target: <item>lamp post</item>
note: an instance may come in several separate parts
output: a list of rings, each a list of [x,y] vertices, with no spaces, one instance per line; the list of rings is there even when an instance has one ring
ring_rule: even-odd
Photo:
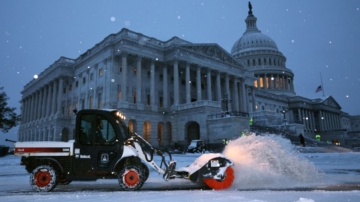
[[[231,99],[228,99],[228,95],[226,92],[223,99],[222,98],[222,103],[226,104],[225,105],[225,109],[227,116],[229,114],[228,109],[228,103],[232,102],[231,101]]]
[[[280,112],[283,113],[283,122],[286,123],[286,119],[285,115],[288,110],[286,109],[284,109]]]

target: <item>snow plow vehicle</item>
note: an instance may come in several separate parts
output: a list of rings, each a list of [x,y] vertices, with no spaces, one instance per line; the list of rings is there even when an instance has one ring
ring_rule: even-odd
[[[85,110],[75,111],[76,115],[74,139],[67,142],[14,142],[15,150],[14,155],[21,156],[21,163],[30,174],[30,183],[34,191],[45,192],[53,190],[58,184],[63,185],[69,184],[73,181],[84,181],[102,179],[118,179],[120,189],[131,191],[140,189],[149,177],[149,168],[153,169],[163,176],[164,181],[177,178],[189,179],[193,182],[203,181],[208,186],[213,189],[224,189],[230,187],[234,179],[233,162],[221,154],[204,154],[187,167],[176,169],[176,160],[173,160],[170,153],[153,147],[144,139],[138,134],[129,132],[128,128],[124,122],[125,117],[119,110],[113,109],[104,110],[86,109]],[[160,165],[154,161],[154,154],[159,155],[161,160]]]

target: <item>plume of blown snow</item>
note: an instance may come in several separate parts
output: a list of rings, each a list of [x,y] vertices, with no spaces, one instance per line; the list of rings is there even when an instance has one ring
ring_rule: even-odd
[[[247,136],[243,136],[229,142],[225,148],[223,154],[234,162],[235,179],[232,187],[238,189],[243,189],[286,188],[302,186],[307,184],[316,182],[319,178],[321,173],[313,164],[303,157],[299,155],[298,151],[294,147],[289,140],[277,135],[272,134],[263,136],[257,136],[253,134]]]

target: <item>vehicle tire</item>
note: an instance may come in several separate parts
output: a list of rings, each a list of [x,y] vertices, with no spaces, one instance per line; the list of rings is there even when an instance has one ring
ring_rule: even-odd
[[[142,163],[143,170],[143,174],[145,178],[144,177],[144,182],[143,182],[144,184],[146,180],[147,180],[149,176],[149,169],[146,165]]]
[[[231,186],[234,180],[234,171],[232,167],[230,166],[226,169],[225,174],[225,176],[223,180],[217,180],[213,178],[205,178],[203,181],[206,185],[215,190],[227,189],[228,188]]]
[[[123,190],[128,191],[132,191],[139,190],[142,186],[145,181],[144,169],[142,165],[125,165],[120,171],[118,175],[118,179],[120,188]]]
[[[48,165],[40,165],[33,170],[30,175],[30,183],[33,189],[33,190],[41,192],[48,192],[54,189],[58,183],[57,174],[56,170],[52,167]]]

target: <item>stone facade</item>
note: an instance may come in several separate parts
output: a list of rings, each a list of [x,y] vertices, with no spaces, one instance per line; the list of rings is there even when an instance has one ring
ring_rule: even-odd
[[[254,117],[254,124],[273,127],[285,124],[294,129],[294,135],[301,133],[310,138],[320,133],[325,140],[339,139],[342,144],[346,143],[347,132],[358,126],[359,121],[346,114],[331,96],[324,99],[312,99],[296,96],[294,84],[294,73],[285,66],[286,58],[277,48],[276,43],[257,29],[255,16],[250,12],[245,22],[248,29],[235,44],[230,54],[217,44],[196,44],[174,37],[167,41],[163,41],[126,29],[108,36],[76,59],[62,57],[27,84],[22,92],[21,108],[22,120],[19,131],[19,141],[66,141],[73,138],[75,119],[72,109],[90,109],[113,108],[121,110],[127,117],[126,121],[130,130],[139,133],[154,146],[167,147],[176,144],[186,146],[192,139],[202,139],[211,144],[221,144],[221,140],[225,138],[231,139],[240,136],[242,131],[249,131],[249,118]]]

